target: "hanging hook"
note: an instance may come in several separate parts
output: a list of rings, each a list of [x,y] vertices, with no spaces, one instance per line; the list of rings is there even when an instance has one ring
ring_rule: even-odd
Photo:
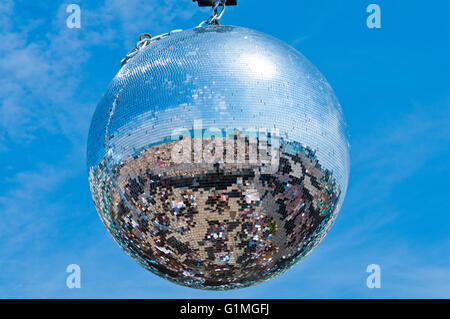
[[[193,2],[197,2],[199,7],[203,7],[210,6],[210,7],[214,6],[216,0],[193,0]],[[237,5],[237,0],[225,0],[227,6],[232,6]]]

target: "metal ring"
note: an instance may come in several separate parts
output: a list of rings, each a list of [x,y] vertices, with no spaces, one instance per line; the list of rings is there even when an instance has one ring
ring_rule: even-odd
[[[148,33],[144,33],[140,35],[139,40],[134,48],[129,51],[126,55],[121,61],[121,65],[123,66],[125,64],[132,58],[143,48],[152,43],[153,40],[158,40],[165,37],[169,36],[174,33],[182,31],[181,29],[176,29],[166,33],[153,37]]]
[[[144,33],[140,35],[139,40],[140,41],[142,41],[144,37],[148,37],[150,40],[151,42],[152,36],[148,33]]]

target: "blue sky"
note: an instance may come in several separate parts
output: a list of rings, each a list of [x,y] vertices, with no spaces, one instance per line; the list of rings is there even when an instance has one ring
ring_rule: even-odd
[[[175,29],[189,29],[210,15],[207,9],[200,10],[189,0],[16,1],[2,0],[0,4],[0,260],[0,298],[450,298],[450,164],[450,46],[449,1],[361,0],[319,0],[291,1],[283,6],[271,7],[269,1],[240,0],[238,7],[228,9],[221,23],[249,27],[275,36],[297,48],[327,77],[343,107],[350,134],[351,150],[351,172],[348,192],[341,212],[327,237],[310,255],[287,273],[257,286],[229,292],[209,292],[180,287],[157,277],[139,266],[115,244],[98,217],[91,199],[85,165],[86,139],[91,116],[103,92],[120,66],[120,60],[133,47],[140,33],[160,34]],[[75,2],[81,6],[82,29],[67,29],[66,24],[66,6]],[[68,289],[66,285],[66,266],[75,263],[81,266],[81,289]],[[382,29],[368,29],[366,8],[372,2],[381,6]],[[366,266],[377,263],[381,268],[381,289],[369,289],[366,285]]]

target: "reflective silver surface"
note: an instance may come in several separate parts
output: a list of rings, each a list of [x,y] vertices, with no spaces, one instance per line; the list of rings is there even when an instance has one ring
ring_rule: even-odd
[[[175,33],[144,48],[124,65],[112,81],[94,113],[89,134],[87,154],[91,190],[99,215],[114,238],[132,257],[149,270],[174,282],[195,288],[216,289],[240,288],[266,280],[288,269],[310,252],[325,237],[338,212],[346,193],[349,171],[349,149],[342,110],[332,88],[316,68],[298,51],[269,35],[245,28],[228,26],[207,26]],[[216,132],[224,142],[243,137],[243,144],[232,144],[246,156],[232,158],[232,163],[220,156],[211,161],[198,160],[194,143],[200,142],[200,153],[208,149],[211,135],[204,132]],[[257,131],[257,145],[266,140],[276,153],[276,166],[267,171],[259,158],[253,161],[249,155],[252,133]],[[190,161],[180,163],[173,160],[173,150],[181,135],[193,147],[187,154]],[[188,133],[174,134],[175,129]]]

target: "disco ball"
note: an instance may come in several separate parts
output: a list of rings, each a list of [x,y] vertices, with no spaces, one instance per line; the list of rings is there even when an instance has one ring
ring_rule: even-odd
[[[349,172],[349,148],[341,106],[326,79],[305,57],[293,48],[269,35],[241,27],[227,26],[206,26],[172,33],[151,42],[125,63],[108,87],[93,116],[88,139],[87,160],[92,196],[101,219],[117,243],[142,266],[154,273],[175,283],[195,288],[221,290],[246,287],[269,279],[287,270],[308,254],[325,236],[338,213],[346,192]]]

